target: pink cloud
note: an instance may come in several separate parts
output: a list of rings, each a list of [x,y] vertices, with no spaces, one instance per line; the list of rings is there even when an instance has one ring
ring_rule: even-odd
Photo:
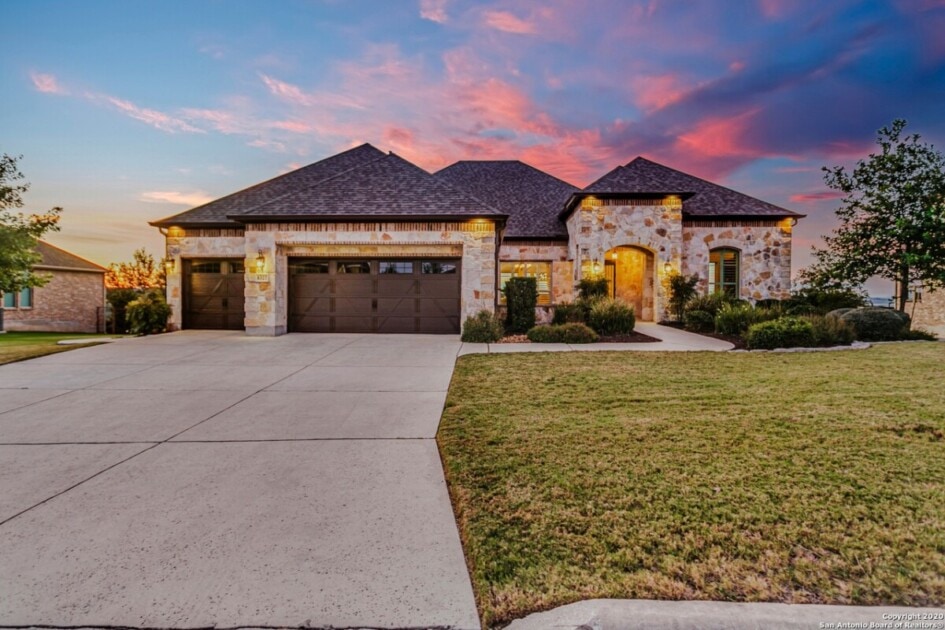
[[[634,101],[643,111],[650,112],[661,109],[680,100],[688,90],[677,74],[670,73],[656,76],[637,76],[631,80],[631,85]]]
[[[448,21],[448,17],[446,11],[447,0],[420,0],[420,14],[421,18],[442,24]]]
[[[43,93],[65,95],[70,92],[61,86],[54,75],[45,73],[31,72],[30,75],[31,80],[36,90]]]
[[[150,191],[141,193],[140,197],[141,201],[152,202],[169,203],[182,206],[195,207],[209,202],[217,198],[202,191],[180,192],[182,191]]]
[[[134,119],[149,125],[157,129],[170,133],[182,132],[191,133],[206,133],[201,129],[195,127],[184,120],[156,110],[137,106],[130,101],[107,95],[88,95],[95,100],[100,100],[107,103],[117,110]]]
[[[739,115],[731,117],[708,118],[698,122],[692,130],[678,135],[676,142],[676,148],[682,152],[691,152],[699,156],[709,158],[744,157],[749,158],[758,157],[761,153],[756,149],[751,147],[745,137],[749,121],[760,110],[754,109]]]
[[[790,196],[790,201],[796,203],[811,203],[824,200],[843,198],[844,194],[837,191],[820,191],[816,192],[795,194]]]
[[[483,13],[483,17],[485,25],[500,31],[516,34],[534,34],[536,31],[536,25],[532,22],[522,19],[507,11],[490,10]]]

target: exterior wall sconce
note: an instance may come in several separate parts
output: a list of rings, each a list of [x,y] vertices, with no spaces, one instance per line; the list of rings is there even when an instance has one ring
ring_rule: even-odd
[[[593,272],[595,275],[599,274],[601,271],[601,266],[599,261],[595,260],[594,261],[592,266]]]
[[[664,263],[664,273],[668,274],[672,272],[673,270],[673,266],[671,262],[668,262]]]
[[[614,251],[611,256],[612,260],[616,261],[618,259],[618,255],[617,251]]]
[[[176,262],[174,258],[167,258],[164,263],[165,267],[167,273],[173,273],[176,267]]]
[[[254,273],[261,274],[265,273],[265,256],[262,250],[260,250],[255,260],[254,269]]]

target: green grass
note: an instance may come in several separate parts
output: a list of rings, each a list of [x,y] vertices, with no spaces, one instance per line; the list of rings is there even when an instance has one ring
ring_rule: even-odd
[[[70,350],[86,346],[80,345],[58,346],[58,341],[66,339],[87,339],[91,342],[100,338],[113,338],[115,335],[103,335],[72,333],[8,332],[0,335],[0,364],[3,364]]]
[[[447,401],[438,440],[483,624],[492,626],[544,609],[587,598],[698,599],[803,603],[945,605],[945,343],[890,344],[861,351],[786,354],[642,353],[563,353],[467,356],[459,359]]]

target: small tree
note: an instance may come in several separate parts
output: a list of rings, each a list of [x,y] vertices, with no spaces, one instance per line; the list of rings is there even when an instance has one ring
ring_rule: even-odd
[[[674,271],[666,276],[665,283],[669,295],[668,304],[669,310],[673,316],[675,321],[680,322],[683,320],[687,303],[693,299],[697,294],[696,287],[699,281],[698,275],[694,274],[690,276],[686,276],[680,272]]]
[[[804,275],[814,286],[829,287],[860,285],[874,275],[894,281],[899,285],[898,310],[905,311],[909,286],[918,282],[930,288],[945,286],[945,157],[931,145],[920,142],[918,134],[901,137],[907,121],[896,119],[891,126],[879,130],[877,140],[881,152],[859,161],[850,173],[843,167],[824,168],[826,185],[843,193],[842,206],[836,212],[840,224],[832,236],[825,237],[826,249],[813,251],[817,261]]]
[[[23,207],[22,195],[29,189],[29,183],[19,183],[24,177],[18,168],[17,161],[23,156],[15,157],[4,154],[0,158],[0,292],[15,293],[25,288],[42,286],[48,282],[48,277],[34,272],[32,267],[40,261],[40,257],[36,250],[38,240],[48,231],[58,231],[61,209],[57,207],[43,214],[25,215],[21,213],[14,214],[10,209]]]
[[[536,321],[535,308],[537,304],[537,280],[533,277],[513,277],[507,281],[504,289],[506,298],[507,314],[505,328],[509,333],[525,333],[534,326]]]
[[[153,288],[163,288],[166,283],[166,272],[163,264],[156,263],[153,256],[142,247],[134,251],[132,262],[110,263],[105,277],[106,285],[109,289],[132,289],[140,291]]]

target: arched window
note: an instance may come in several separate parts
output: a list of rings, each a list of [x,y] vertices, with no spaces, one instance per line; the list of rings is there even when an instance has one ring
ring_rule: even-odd
[[[737,298],[739,294],[740,264],[740,254],[738,250],[727,248],[718,248],[710,251],[709,266],[709,294],[723,293]]]

